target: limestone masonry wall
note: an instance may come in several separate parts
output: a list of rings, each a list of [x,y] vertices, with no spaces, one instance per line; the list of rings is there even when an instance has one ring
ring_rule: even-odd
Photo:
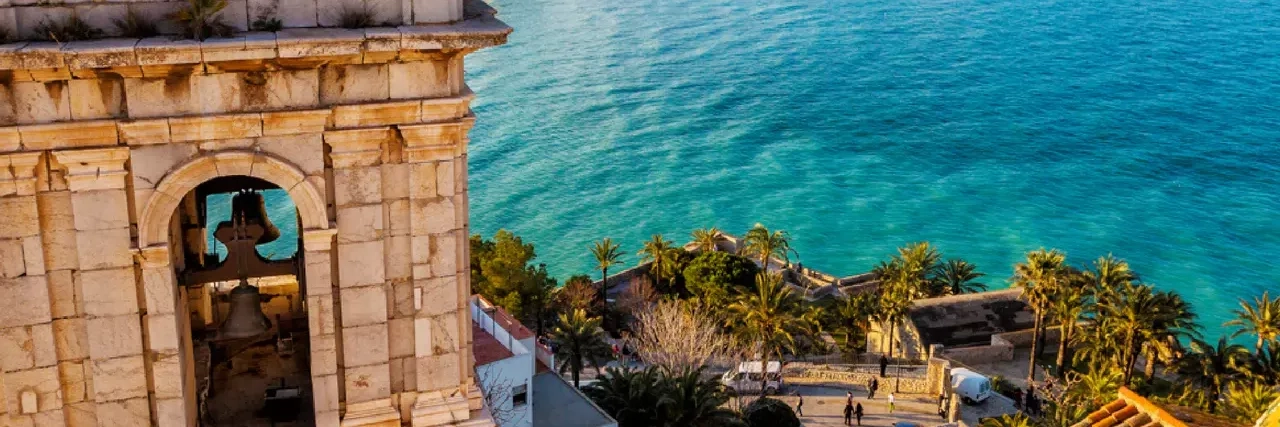
[[[473,96],[463,82],[463,56],[479,48],[502,43],[510,29],[490,17],[443,26],[344,30],[291,30],[203,42],[117,39],[63,44],[24,42],[0,46],[0,373],[0,425],[69,426],[189,426],[197,423],[187,291],[178,285],[177,272],[185,268],[181,243],[190,234],[179,221],[195,186],[219,177],[251,176],[285,189],[297,207],[310,342],[315,423],[320,426],[487,425],[472,365],[469,318],[467,134],[474,120],[468,107]],[[72,9],[89,14],[153,3],[5,3],[0,6],[0,25],[27,15]],[[443,7],[438,0],[374,2],[366,4],[398,17]],[[312,9],[331,10],[341,3],[321,0]],[[261,3],[232,0],[235,10]],[[297,1],[279,0],[281,10]]]

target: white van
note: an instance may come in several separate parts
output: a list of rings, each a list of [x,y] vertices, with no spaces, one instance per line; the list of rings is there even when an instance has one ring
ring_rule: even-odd
[[[990,396],[991,392],[991,380],[985,376],[965,368],[956,368],[951,370],[951,384],[954,393],[960,397],[962,402],[970,405],[982,402]]]
[[[760,392],[761,382],[761,361],[756,361],[740,363],[736,370],[730,370],[721,376],[721,382],[728,390],[740,394],[751,394]],[[781,372],[781,363],[777,361],[770,361],[767,368],[765,387],[765,394],[778,394],[784,387]]]

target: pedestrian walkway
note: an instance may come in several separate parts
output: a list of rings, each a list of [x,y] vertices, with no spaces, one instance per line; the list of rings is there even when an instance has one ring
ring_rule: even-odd
[[[860,387],[849,389],[818,386],[794,386],[789,388],[788,395],[776,397],[794,407],[798,399],[793,393],[798,392],[804,396],[804,416],[800,417],[804,426],[844,426],[843,412],[846,400],[846,391],[854,391],[854,401],[862,404],[864,411],[862,426],[890,427],[896,422],[903,421],[914,422],[926,427],[936,426],[945,422],[937,413],[938,405],[936,396],[895,394],[895,410],[891,415],[888,411],[887,392],[871,400],[866,399],[866,390]]]

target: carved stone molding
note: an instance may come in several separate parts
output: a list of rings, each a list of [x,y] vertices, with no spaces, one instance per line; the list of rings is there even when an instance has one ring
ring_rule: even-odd
[[[124,167],[125,162],[129,159],[129,150],[125,148],[105,148],[101,149],[71,150],[55,151],[53,154],[57,164],[67,172],[65,177],[67,181],[69,189],[74,192],[108,189],[125,189],[125,180],[128,174]]]
[[[19,153],[0,155],[0,196],[14,195],[25,196],[35,195],[37,188],[37,179],[35,175],[35,167],[39,163],[41,152],[33,153]]]

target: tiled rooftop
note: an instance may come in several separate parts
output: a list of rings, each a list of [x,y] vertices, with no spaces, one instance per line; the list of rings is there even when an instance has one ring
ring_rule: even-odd
[[[1172,406],[1162,408],[1123,386],[1119,391],[1117,399],[1109,403],[1071,427],[1112,427],[1116,426],[1137,427],[1237,427],[1241,424],[1192,409]]]
[[[511,357],[514,355],[508,348],[474,322],[472,322],[473,336],[473,342],[472,347],[476,366],[481,366]]]

